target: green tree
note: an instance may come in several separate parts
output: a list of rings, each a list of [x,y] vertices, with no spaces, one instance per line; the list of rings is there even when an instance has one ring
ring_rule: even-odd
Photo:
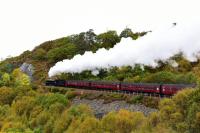
[[[33,55],[33,59],[38,60],[45,60],[46,58],[46,51],[44,49],[40,48],[36,50]]]
[[[2,82],[4,86],[10,86],[11,82],[11,78],[9,74],[8,73],[4,73],[2,76]]]
[[[159,83],[175,83],[176,81],[176,75],[170,72],[164,71],[160,71],[162,72],[159,72],[152,74],[147,75],[144,79],[141,80],[144,82]]]
[[[70,38],[70,42],[76,45],[77,49],[78,49],[78,53],[82,55],[83,53],[84,55],[85,51],[89,51],[93,49],[93,48],[96,49],[92,46],[97,46],[93,44],[96,44],[96,35],[91,28],[89,31],[85,32],[81,32],[80,34],[76,34],[69,37]]]
[[[49,61],[54,63],[65,59],[70,59],[77,53],[77,49],[76,45],[72,44],[67,44],[61,47],[56,48],[51,50],[47,53],[47,57]]]
[[[118,36],[116,31],[107,31],[107,32],[100,34],[97,36],[97,40],[101,47],[103,47],[107,49],[112,48],[116,43],[120,42],[120,37]]]

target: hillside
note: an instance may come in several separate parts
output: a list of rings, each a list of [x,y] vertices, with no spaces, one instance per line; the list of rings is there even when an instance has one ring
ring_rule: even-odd
[[[75,55],[79,54],[83,55],[85,51],[92,51],[94,52],[101,48],[111,49],[116,43],[120,42],[121,38],[125,38],[130,37],[134,40],[148,33],[149,32],[134,33],[130,28],[126,28],[118,35],[116,31],[109,31],[97,35],[91,30],[77,34],[72,35],[54,40],[48,41],[43,43],[36,47],[31,51],[27,51],[23,52],[20,56],[16,57],[9,58],[5,60],[0,63],[0,77],[5,72],[10,73],[13,69],[21,66],[25,62],[33,65],[34,69],[33,79],[34,83],[40,84],[44,82],[48,78],[48,74],[49,68],[53,66],[57,62],[61,61],[64,59],[71,59]],[[84,71],[78,75],[78,73],[72,74],[68,73],[66,74],[62,74],[52,78],[67,79],[77,79],[84,80],[82,79],[97,80],[125,81],[128,82],[146,82],[169,83],[194,83],[198,82],[198,77],[200,77],[200,65],[199,60],[195,62],[190,62],[183,57],[182,53],[173,56],[169,62],[157,61],[159,66],[155,68],[148,66],[143,66],[143,69],[139,64],[134,67],[130,66],[125,66],[120,68],[114,67],[109,70],[101,69],[98,75],[93,75],[91,71]],[[173,67],[170,63],[170,61],[175,61],[178,63],[178,67]]]
[[[91,30],[77,34],[46,42],[38,46],[32,51],[26,51],[18,57],[13,57],[5,60],[0,63],[0,132],[7,132],[50,133],[100,133],[104,132],[109,133],[186,133],[198,133],[200,129],[200,90],[198,85],[196,89],[188,88],[180,92],[171,98],[156,98],[139,95],[138,96],[114,93],[83,93],[76,90],[53,87],[48,88],[41,85],[48,77],[48,71],[55,63],[64,59],[70,59],[77,54],[82,54],[86,51],[96,51],[100,48],[110,49],[123,38],[130,37],[134,39],[145,35],[148,32],[134,33],[129,29],[125,29],[119,36],[115,31],[110,31],[97,35]],[[173,83],[199,83],[200,75],[200,63],[198,59],[196,62],[190,62],[184,58],[182,54],[180,53],[170,58],[169,62],[158,61],[159,66],[155,68],[148,66],[141,67],[139,64],[134,67],[130,66],[125,66],[120,68],[114,67],[109,70],[101,69],[97,75],[93,75],[91,71],[85,71],[73,74],[68,73],[53,77],[61,79],[80,79],[120,81],[133,82]],[[34,68],[33,81],[30,81],[30,78],[18,68],[25,62],[32,65]],[[100,120],[94,116],[102,111],[105,115]],[[176,61],[179,65],[174,68],[170,61]]]
[[[120,42],[121,38],[126,37],[124,38],[130,37],[135,40],[135,39],[146,34],[146,32],[137,33],[133,33],[131,29],[127,28],[122,31],[120,35],[118,35],[116,31],[108,31],[104,33],[97,35],[92,31],[94,30],[90,30],[86,32],[81,32],[80,34],[76,34],[61,38],[58,39],[45,42],[36,47],[31,51],[27,51],[23,52],[20,56],[9,58],[5,60],[0,63],[0,68],[1,72],[0,73],[6,72],[10,73],[13,69],[18,67],[20,66],[25,62],[33,65],[35,69],[34,75],[34,81],[37,83],[41,83],[46,79],[48,78],[48,74],[49,68],[53,66],[55,63],[64,59],[71,59],[74,55],[79,54],[84,54],[85,51],[91,51],[95,52],[96,51],[100,48],[104,48],[108,49],[113,47],[116,43]]]

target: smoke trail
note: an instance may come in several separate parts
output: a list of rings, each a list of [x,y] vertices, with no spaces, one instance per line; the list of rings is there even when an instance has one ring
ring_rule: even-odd
[[[188,23],[184,24],[171,25],[166,28],[163,28],[148,34],[145,36],[136,40],[135,41],[129,38],[120,40],[122,41],[113,47],[113,49],[107,50],[103,48],[98,50],[97,53],[87,52],[83,55],[76,55],[73,59],[69,60],[64,60],[55,64],[49,71],[49,77],[62,73],[79,73],[85,70],[92,70],[95,74],[97,69],[104,68],[109,68],[112,66],[116,66],[118,67],[128,65],[140,64],[149,65],[154,67],[157,66],[156,60],[161,60],[165,61],[177,53],[182,52],[187,59],[191,61],[195,61],[199,55],[200,47],[200,27],[199,23]]]

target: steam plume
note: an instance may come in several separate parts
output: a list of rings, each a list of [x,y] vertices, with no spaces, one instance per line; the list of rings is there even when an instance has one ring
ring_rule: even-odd
[[[165,61],[177,53],[182,52],[185,57],[186,58],[191,61],[195,61],[199,55],[200,47],[200,27],[199,23],[187,23],[183,24],[171,25],[165,28],[163,28],[148,34],[136,40],[133,40],[129,38],[125,39],[123,38],[120,43],[119,43],[109,50],[103,49],[105,48],[100,49],[95,53],[87,52],[83,55],[76,55],[73,59],[69,60],[64,60],[55,64],[49,71],[49,77],[62,73],[79,73],[85,70],[90,70],[96,73],[98,69],[103,68],[109,68],[112,66],[117,66],[117,67],[129,65],[140,64],[149,65],[154,67],[157,66],[156,60],[161,60]]]

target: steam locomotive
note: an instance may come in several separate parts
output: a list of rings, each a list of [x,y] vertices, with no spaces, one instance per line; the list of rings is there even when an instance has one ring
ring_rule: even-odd
[[[150,83],[132,83],[118,82],[92,81],[73,80],[47,80],[45,84],[47,85],[45,86],[53,86],[64,87],[77,88],[81,88],[99,90],[109,90],[116,91],[129,92],[134,93],[132,92],[139,93],[143,93],[158,94],[162,96],[165,95],[173,95],[179,91],[185,88],[193,88],[197,85],[193,84],[168,84]]]

